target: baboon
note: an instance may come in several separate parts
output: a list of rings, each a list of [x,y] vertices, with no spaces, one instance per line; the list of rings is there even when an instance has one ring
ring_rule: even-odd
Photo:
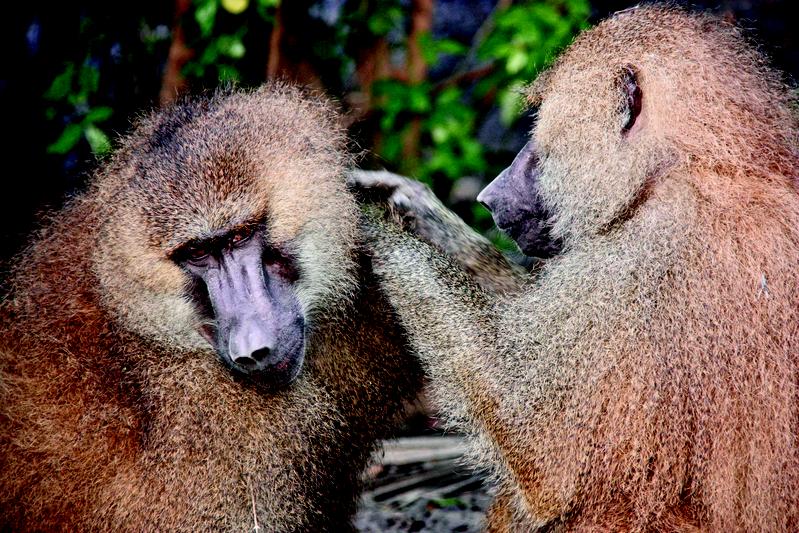
[[[737,28],[706,14],[692,14],[670,6],[645,6],[621,12],[584,33],[530,86],[528,100],[539,109],[529,142],[509,167],[477,197],[526,253],[534,255],[543,248],[552,255],[518,290],[500,294],[482,287],[457,260],[379,220],[370,223],[374,268],[430,377],[440,404],[451,419],[474,437],[474,461],[491,469],[498,496],[488,518],[490,530],[651,531],[797,531],[799,522],[799,151],[795,95]],[[412,194],[404,210],[426,199]]]
[[[406,399],[414,397],[422,379],[419,364],[405,351],[402,335],[377,287],[359,239],[357,206],[345,187],[343,173],[350,160],[332,105],[287,85],[273,84],[253,92],[229,91],[191,100],[141,119],[113,158],[99,170],[87,190],[50,219],[27,250],[17,257],[1,309],[0,371],[0,529],[82,531],[350,531],[361,474],[379,437],[391,432]]]

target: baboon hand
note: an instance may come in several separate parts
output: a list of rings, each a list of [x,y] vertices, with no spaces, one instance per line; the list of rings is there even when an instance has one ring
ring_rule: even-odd
[[[403,217],[418,218],[441,209],[446,209],[427,185],[416,180],[386,171],[375,171],[353,170],[348,173],[347,180],[348,186],[364,200],[374,202],[385,203],[397,214]]]
[[[428,186],[416,180],[385,171],[374,171],[352,170],[347,177],[347,184],[362,201],[384,204],[389,208],[389,216],[406,230],[411,232],[421,239],[442,249],[447,249],[447,239],[462,230],[463,222],[440,201]],[[457,227],[459,231],[453,231],[453,226]]]
[[[466,224],[459,216],[447,208],[425,184],[387,171],[372,171],[354,170],[349,173],[347,180],[349,186],[361,201],[388,205],[388,217],[410,233],[441,251],[473,277],[482,288],[491,292],[506,292],[516,290],[526,275],[523,269],[511,264],[493,244]]]

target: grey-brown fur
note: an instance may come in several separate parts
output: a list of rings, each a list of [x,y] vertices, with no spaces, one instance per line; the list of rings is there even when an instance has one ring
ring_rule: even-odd
[[[374,283],[368,259],[360,251],[357,208],[344,187],[343,170],[348,161],[334,111],[322,100],[278,83],[251,93],[235,92],[191,101],[143,118],[110,162],[97,173],[88,190],[51,219],[17,260],[0,311],[0,529],[19,531],[253,531],[347,531],[355,506],[361,473],[378,439],[392,431],[405,399],[413,398],[421,382],[417,363],[404,352],[402,336]],[[298,292],[308,325],[304,370],[288,389],[272,392],[231,374],[197,330],[203,324],[186,273],[167,257],[183,242],[247,220],[263,221],[271,240],[296,254],[300,272]]]
[[[426,185],[418,181],[385,171],[369,171],[354,169],[348,172],[348,184],[360,194],[364,203],[385,205],[389,208],[380,214],[384,218],[395,222],[425,242],[433,244],[465,270],[468,274],[482,289],[490,292],[506,294],[520,289],[526,276],[526,270],[507,258],[485,237],[476,232],[454,213],[445,207]]]
[[[488,524],[492,531],[566,530],[581,531],[795,531],[799,526],[799,195],[797,191],[799,131],[794,94],[734,27],[710,17],[652,5],[623,12],[584,33],[531,88],[530,101],[541,104],[532,137],[539,149],[540,191],[554,217],[551,231],[565,246],[518,295],[498,297],[481,289],[452,259],[385,224],[372,225],[376,270],[434,383],[439,402],[452,421],[473,435],[474,462],[492,468],[498,496]],[[632,66],[643,94],[642,108],[635,126],[627,132],[619,75]]]

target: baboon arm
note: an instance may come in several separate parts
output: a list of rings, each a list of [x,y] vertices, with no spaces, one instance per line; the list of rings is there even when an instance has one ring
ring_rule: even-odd
[[[487,239],[469,226],[460,217],[445,206],[426,185],[418,181],[385,171],[373,171],[353,170],[348,173],[348,183],[360,195],[387,205],[390,211],[390,216],[405,229],[442,252],[458,265],[484,290],[491,293],[507,294],[519,290],[528,276],[526,269],[510,260]]]
[[[528,275],[524,268],[508,260],[490,241],[470,227],[457,215],[442,204],[436,199],[435,209],[431,209],[416,220],[416,232],[423,236],[425,240],[434,244],[464,269],[483,290],[491,293],[504,294],[516,292],[521,288]]]
[[[397,313],[414,351],[422,363],[431,381],[435,402],[447,415],[447,419],[473,436],[481,455],[495,455],[497,464],[504,463],[514,482],[531,493],[523,496],[529,501],[537,500],[541,489],[535,479],[534,463],[539,453],[530,437],[536,430],[535,425],[525,413],[542,405],[548,393],[546,372],[533,354],[515,352],[500,340],[512,318],[506,314],[504,301],[508,296],[492,294],[482,289],[464,270],[435,248],[402,231],[393,224],[366,218],[366,232],[371,247],[373,268],[390,303]],[[560,508],[554,505],[533,518],[543,524],[558,514]],[[530,390],[521,396],[511,391],[518,390],[519,378],[530,382]]]
[[[490,318],[493,295],[485,291],[461,268],[435,248],[415,238],[391,223],[378,220],[373,217],[364,217],[365,232],[368,236],[374,271],[380,279],[381,286],[411,339],[413,347],[435,378],[458,382],[468,378],[460,366],[464,360],[468,361],[472,352],[493,350],[493,324]]]

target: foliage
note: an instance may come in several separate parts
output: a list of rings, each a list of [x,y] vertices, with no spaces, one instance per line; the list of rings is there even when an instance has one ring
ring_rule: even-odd
[[[253,25],[259,22],[271,25],[274,21],[275,9],[280,5],[280,0],[256,0],[252,3],[248,0],[194,0],[189,20],[183,21],[192,36],[188,44],[194,52],[194,58],[184,67],[184,73],[188,78],[200,81],[207,85],[213,85],[220,82],[243,82],[257,83],[258,80],[248,80],[244,78],[239,64],[247,52],[245,38]]]
[[[111,146],[108,136],[98,125],[111,118],[113,111],[111,107],[99,105],[92,106],[89,101],[98,92],[100,73],[99,69],[88,56],[79,66],[72,62],[66,63],[62,72],[55,78],[43,97],[52,103],[45,111],[49,118],[55,118],[58,107],[66,109],[66,123],[59,137],[47,147],[47,153],[64,155],[72,150],[83,138],[87,141],[93,153],[100,155],[107,153]]]
[[[493,29],[482,42],[475,43],[477,57],[495,65],[473,88],[444,83],[434,86],[428,82],[413,84],[388,79],[374,90],[381,98],[379,107],[382,113],[380,124],[384,137],[381,154],[386,160],[408,173],[430,182],[442,176],[453,180],[469,174],[483,175],[488,166],[476,134],[477,109],[485,107],[484,100],[494,101],[500,106],[503,123],[509,128],[522,114],[521,90],[572,37],[585,23],[590,10],[586,0],[552,0],[545,2],[531,2],[514,5],[496,13]],[[401,138],[409,122],[420,118],[425,137],[423,157],[410,169],[402,160]],[[445,39],[437,40],[428,35],[421,40],[427,61],[434,64],[441,55],[465,56],[470,50],[457,42]]]
[[[269,48],[277,24],[283,24],[283,32],[300,32],[287,50],[315,69],[315,83],[343,101],[362,90],[370,94],[359,141],[375,154],[373,162],[430,183],[439,195],[446,197],[453,185],[465,175],[487,180],[508,163],[507,154],[496,155],[478,134],[490,116],[499,116],[502,128],[513,129],[522,117],[521,90],[584,25],[590,11],[588,0],[519,0],[513,3],[501,1],[473,38],[451,37],[445,32],[417,34],[417,44],[429,72],[439,72],[414,83],[402,73],[407,69],[411,30],[410,6],[408,0],[310,0],[303,4],[283,4],[278,0],[194,0],[180,20],[184,43],[192,55],[181,71],[193,92],[231,82],[250,87],[263,83],[272,52]],[[114,39],[100,27],[99,17],[82,17],[81,38],[85,52],[81,60],[67,58],[43,95],[48,118],[64,122],[60,134],[46,149],[56,157],[71,153],[84,141],[96,155],[110,150],[108,131],[114,103],[100,83],[108,74],[98,48],[113,46]],[[151,23],[143,18],[138,22],[142,59],[156,66],[167,61],[165,44],[176,36],[170,33],[171,22]],[[369,87],[361,87],[358,72],[366,52],[386,43],[389,69]],[[479,206],[461,213],[469,221],[484,229],[490,225],[487,212]],[[294,26],[287,25],[286,18],[294,16]],[[150,93],[145,101],[152,102],[155,95]]]
[[[480,114],[493,106],[498,106],[503,125],[509,129],[522,116],[523,108],[521,94],[523,89],[561,48],[565,47],[579,30],[586,26],[590,8],[587,0],[550,0],[543,2],[523,2],[495,12],[490,29],[482,40],[471,44],[471,49],[455,41],[424,36],[421,43],[427,62],[434,65],[442,55],[461,57],[461,68],[484,69],[488,73],[473,86],[446,82],[435,85],[428,82],[413,84],[397,80],[386,80],[375,87],[381,113],[380,126],[383,140],[377,149],[385,161],[399,171],[434,185],[438,192],[449,190],[440,181],[454,181],[468,175],[485,176],[490,167],[484,148],[478,140],[477,130]],[[422,133],[420,158],[410,157],[402,151],[403,141],[413,121],[419,121]],[[490,226],[490,216],[484,208],[477,206],[472,210],[472,223],[483,228]],[[504,248],[510,244],[497,235],[495,241]],[[479,61],[471,61],[470,55],[475,56]],[[456,71],[454,77],[465,73]],[[499,169],[492,169],[495,176]]]

